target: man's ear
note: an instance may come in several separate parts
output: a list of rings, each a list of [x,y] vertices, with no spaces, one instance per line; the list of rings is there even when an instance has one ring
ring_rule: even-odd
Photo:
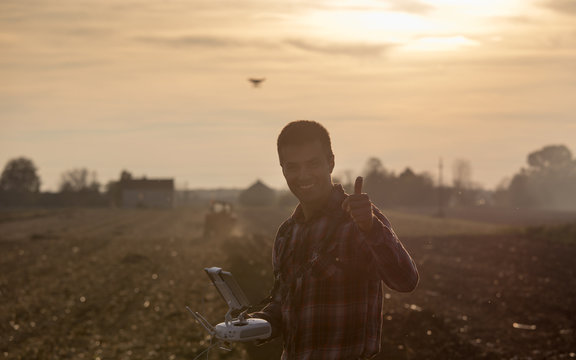
[[[330,156],[328,160],[329,160],[329,164],[330,174],[332,173],[335,166],[335,158],[333,154],[332,156]]]

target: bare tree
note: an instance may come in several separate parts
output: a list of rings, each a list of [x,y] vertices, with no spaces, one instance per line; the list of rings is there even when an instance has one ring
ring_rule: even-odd
[[[60,192],[99,192],[100,185],[97,179],[96,172],[87,170],[86,168],[80,168],[67,171],[61,175]]]
[[[467,189],[471,188],[472,182],[472,171],[471,166],[469,161],[465,159],[456,159],[453,164],[453,186],[457,189]]]
[[[476,205],[478,198],[478,188],[473,184],[472,177],[472,168],[470,162],[465,159],[456,159],[453,164],[453,184],[454,190],[451,199],[453,201],[458,205],[469,206]]]

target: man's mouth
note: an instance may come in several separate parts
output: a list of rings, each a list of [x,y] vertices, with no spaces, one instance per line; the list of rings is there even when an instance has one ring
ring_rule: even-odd
[[[299,188],[303,190],[307,190],[312,188],[315,185],[313,184],[309,184],[305,185],[299,185]]]

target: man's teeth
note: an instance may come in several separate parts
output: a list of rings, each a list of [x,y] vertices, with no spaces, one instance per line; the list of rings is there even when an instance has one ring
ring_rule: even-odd
[[[303,189],[309,189],[313,187],[314,185],[315,184],[312,184],[308,185],[300,185],[300,188]]]

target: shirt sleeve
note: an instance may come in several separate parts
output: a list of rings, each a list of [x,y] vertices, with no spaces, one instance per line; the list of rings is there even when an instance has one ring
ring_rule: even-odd
[[[372,229],[369,232],[365,233],[358,229],[358,239],[361,244],[361,248],[372,268],[385,283],[389,287],[394,290],[402,292],[412,292],[416,287],[419,280],[419,275],[415,263],[394,232],[387,218],[381,213],[379,209],[373,206],[373,213],[375,217]]]

